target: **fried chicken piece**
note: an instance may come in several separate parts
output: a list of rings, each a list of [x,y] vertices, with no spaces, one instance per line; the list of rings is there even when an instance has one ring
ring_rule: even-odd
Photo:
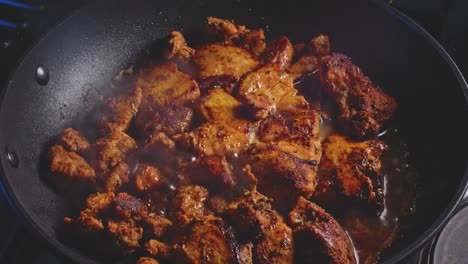
[[[229,201],[221,194],[219,195],[210,195],[210,196],[207,201],[208,208],[215,213],[215,214],[220,215],[224,214],[225,210],[226,210],[228,205],[229,205]]]
[[[137,145],[135,141],[129,136],[123,132],[118,130],[114,130],[108,137],[104,137],[99,139],[92,145],[91,150],[90,156],[92,161],[95,168],[102,172],[106,172],[115,166],[122,160],[127,156],[127,154],[136,149]]]
[[[239,247],[235,239],[233,229],[225,224],[221,218],[215,217],[206,217],[201,219],[197,219],[190,227],[185,238],[174,246],[174,262],[184,264],[216,264],[237,263],[237,259],[239,254]]]
[[[96,182],[96,174],[94,170],[81,156],[76,153],[65,150],[63,146],[59,145],[53,145],[50,150],[51,161],[50,166],[50,171],[53,175],[57,175],[60,179],[65,181],[67,183],[77,183],[81,186],[88,188],[90,187],[94,187]]]
[[[353,246],[349,238],[346,233],[337,221],[329,214],[325,212],[325,210],[301,197],[300,196],[294,209],[288,214],[288,222],[294,229],[295,259],[295,263],[325,263],[348,264],[356,263]]]
[[[174,156],[176,151],[175,147],[175,143],[167,135],[162,132],[157,132],[152,135],[146,144],[143,148],[143,153],[147,158],[148,160],[153,161],[159,161],[168,162],[174,159]]]
[[[142,71],[136,82],[137,86],[141,88],[142,92],[144,98],[150,98],[156,105],[165,106],[172,104],[183,105],[191,104],[200,97],[200,91],[197,84],[191,76],[178,70],[178,68],[176,64],[169,62],[164,62],[146,70]]]
[[[216,44],[208,44],[197,49],[193,58],[193,62],[197,68],[197,73],[198,79],[201,83],[209,81],[207,82],[214,84],[219,83],[219,81],[213,81],[212,78],[221,78],[225,81],[221,82],[224,86],[222,88],[229,92],[231,92],[234,86],[243,75],[251,71],[257,67],[259,63],[254,57],[254,56],[244,49],[236,46]],[[205,87],[208,89],[212,88],[205,84],[200,84],[201,87]]]
[[[308,55],[304,55],[299,58],[295,63],[290,66],[288,70],[289,74],[294,80],[298,80],[302,78],[304,76],[317,70],[319,65],[319,59],[315,56]]]
[[[110,235],[116,240],[116,244],[121,252],[125,255],[133,252],[140,247],[139,241],[142,237],[143,233],[143,229],[135,225],[134,221],[122,221],[110,219],[107,222],[107,228]]]
[[[121,161],[114,167],[106,177],[104,185],[104,190],[107,192],[115,192],[120,189],[123,185],[129,182],[129,178],[128,176],[129,172],[129,168],[127,164],[125,162]]]
[[[123,132],[126,131],[129,126],[130,122],[137,112],[142,100],[142,90],[138,86],[115,97],[108,98],[104,104],[100,118],[100,123],[103,128],[105,132],[109,133],[114,130],[118,130]]]
[[[82,211],[79,216],[75,219],[73,223],[74,223],[79,231],[81,236],[89,236],[98,234],[102,231],[104,230],[104,226],[101,220]]]
[[[207,34],[208,38],[210,38],[214,41],[220,41],[226,44],[232,43],[232,40],[250,31],[245,26],[241,25],[236,25],[233,20],[222,19],[213,17],[208,17],[205,29],[205,33]]]
[[[239,264],[253,264],[253,245],[252,243],[248,243],[240,246],[239,251]]]
[[[145,245],[146,251],[153,256],[158,257],[166,257],[166,258],[170,255],[171,251],[171,247],[168,245],[162,242],[155,239],[150,239]]]
[[[227,156],[244,151],[255,141],[255,126],[248,122],[233,122],[228,125],[222,124],[215,121],[210,121],[201,125],[190,133],[185,133],[180,140],[181,144],[191,149],[200,155],[215,155],[215,154]]]
[[[109,211],[112,207],[114,200],[115,196],[113,192],[109,192],[101,193],[98,193],[100,192],[89,195],[85,202],[86,208],[82,211],[91,216],[99,216]]]
[[[253,174],[257,177],[259,190],[275,200],[275,204],[282,209],[286,209],[297,197],[301,196],[310,197],[314,191],[316,186],[316,177],[318,161],[314,160],[304,160],[299,158],[293,154],[283,151],[274,145],[260,144],[249,151],[249,164],[251,165]]]
[[[291,64],[294,54],[294,49],[292,44],[286,36],[282,35],[274,41],[267,46],[263,54],[263,56],[265,63],[273,63],[278,65],[282,69],[288,68]]]
[[[190,179],[193,184],[201,185],[205,187],[213,192],[222,191],[222,192],[233,187],[236,183],[234,177],[235,177],[233,172],[225,157],[221,155],[209,155],[207,156],[202,156],[200,157],[192,163],[189,164],[184,170],[184,175]]]
[[[158,187],[168,182],[158,169],[152,166],[140,163],[134,174],[135,185],[137,192],[144,192]]]
[[[168,41],[168,47],[165,51],[164,56],[167,59],[175,59],[176,61],[183,62],[183,63],[188,62],[195,52],[195,50],[188,46],[186,41],[184,37],[181,32],[177,31],[172,31],[167,35]]]
[[[306,48],[307,50],[307,54],[315,56],[319,58],[330,54],[330,44],[329,37],[320,33],[318,35],[311,39],[308,43]]]
[[[90,145],[87,139],[84,137],[77,131],[72,128],[68,128],[63,131],[60,139],[61,139],[62,146],[63,145],[70,151],[80,153],[84,153],[89,149]]]
[[[221,88],[215,88],[208,91],[207,95],[203,96],[199,102],[198,107],[199,111],[206,120],[211,120],[216,121],[227,124],[239,119],[239,111],[243,104]]]
[[[320,34],[310,40],[307,46],[296,47],[295,50],[300,48],[300,52],[305,51],[289,68],[288,71],[291,76],[294,80],[298,80],[308,74],[313,72],[317,70],[320,62],[320,58],[329,54],[330,52],[330,45],[328,36],[322,35],[324,34]]]
[[[190,223],[193,219],[198,218],[208,213],[205,207],[205,202],[208,197],[208,190],[203,187],[195,185],[189,185],[187,186],[183,186],[177,189],[175,196],[171,203],[171,207],[170,216],[173,221],[184,224]]]
[[[146,233],[153,236],[157,238],[161,238],[172,225],[172,222],[168,219],[162,216],[152,213],[143,219],[144,230],[145,232]]]
[[[148,137],[157,132],[163,132],[167,135],[170,136],[188,131],[189,127],[191,126],[194,115],[192,108],[174,104],[162,107],[154,103],[150,100],[142,104],[141,108],[136,117],[135,122],[137,129],[144,135]]]
[[[361,69],[353,64],[350,58],[338,53],[333,53],[332,55],[324,57],[321,62],[319,68],[319,75],[321,84],[329,95],[337,102],[340,112],[339,118],[344,131],[355,138],[360,139],[370,138],[375,136],[381,132],[384,123],[392,117],[397,108],[397,104],[393,97],[388,95],[374,85],[371,80],[362,73]]]
[[[147,216],[148,212],[147,205],[141,200],[133,196],[126,193],[117,193],[114,199],[114,206],[115,213],[119,216],[124,219],[128,219],[139,220],[143,219]]]
[[[323,150],[323,156],[320,164],[319,181],[315,196],[321,203],[331,206],[337,206],[345,204],[342,199],[347,198],[355,201],[359,201],[381,210],[383,205],[383,195],[380,158],[383,152],[387,147],[381,140],[369,140],[361,142],[354,142],[339,134],[335,134],[329,136],[324,143]]]
[[[158,264],[160,263],[156,260],[152,258],[146,257],[141,257],[137,260],[137,264]]]
[[[241,36],[240,37],[240,47],[241,47],[247,50],[253,54],[254,56],[259,57],[264,51],[266,47],[267,47],[265,34],[263,29],[255,29]]]
[[[253,263],[293,263],[294,251],[292,231],[286,224],[281,216],[271,208],[271,200],[265,196],[256,191],[251,191],[243,194],[238,200],[231,203],[226,212],[237,231],[242,237],[253,240],[254,247],[253,252]]]
[[[269,64],[247,74],[240,84],[238,94],[239,100],[245,104],[251,111],[253,116],[258,119],[262,119],[271,114],[292,109],[306,109],[310,106],[303,96],[297,95],[298,91],[294,87],[292,78],[276,64]]]

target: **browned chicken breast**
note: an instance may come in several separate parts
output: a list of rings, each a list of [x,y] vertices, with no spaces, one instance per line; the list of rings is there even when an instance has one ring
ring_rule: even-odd
[[[177,31],[172,31],[167,35],[168,41],[168,47],[165,51],[164,55],[166,59],[174,59],[178,62],[180,62],[184,63],[189,61],[195,52],[195,50],[188,46],[186,41],[184,37],[181,32]]]
[[[143,201],[136,197],[125,193],[117,193],[114,198],[114,210],[116,214],[120,217],[124,219],[128,219],[140,221],[146,217],[148,213],[148,209],[146,204]]]
[[[148,216],[143,219],[143,223],[142,224],[144,228],[145,233],[154,237],[159,238],[163,237],[164,235],[169,229],[172,225],[172,222],[168,219],[162,216],[154,214],[155,213],[149,213]]]
[[[86,208],[82,211],[89,215],[94,216],[99,216],[103,214],[108,213],[112,208],[114,201],[115,196],[113,192],[98,193],[100,192],[89,195],[85,202]]]
[[[256,29],[246,33],[240,37],[240,47],[241,47],[251,52],[254,56],[259,57],[264,51],[267,45],[266,40],[265,34],[263,29]]]
[[[295,259],[295,263],[302,263],[306,264],[313,263],[351,264],[356,263],[353,247],[351,242],[346,233],[337,221],[329,214],[325,212],[325,210],[301,197],[300,196],[294,209],[289,213],[288,222],[294,229]]]
[[[307,45],[306,50],[307,54],[313,55],[318,57],[322,57],[328,55],[330,52],[330,44],[329,37],[320,33],[318,35],[311,39]]]
[[[203,96],[199,101],[198,108],[203,117],[207,120],[213,120],[228,125],[234,121],[239,119],[239,113],[243,104],[221,88],[215,88],[207,92],[207,95]]]
[[[145,245],[147,252],[156,257],[167,258],[172,252],[172,247],[167,244],[163,242],[159,241],[155,239],[150,239]]]
[[[392,117],[397,108],[397,104],[395,100],[374,85],[370,79],[363,74],[361,69],[353,64],[350,58],[338,53],[335,53],[331,55],[323,58],[319,68],[319,75],[321,83],[327,92],[338,104],[340,111],[340,120],[344,130],[352,136],[358,139],[370,138],[376,136],[382,129],[384,122]]]
[[[336,206],[341,204],[342,206],[349,205],[343,198],[363,202],[378,209],[382,207],[383,199],[382,179],[380,174],[381,170],[381,162],[380,158],[383,152],[387,147],[381,140],[371,140],[360,142],[354,142],[339,134],[335,134],[328,137],[324,143],[323,148],[323,154],[320,166],[319,181],[316,191],[315,196],[320,202],[327,205]]]
[[[158,105],[150,100],[143,103],[136,117],[135,122],[137,129],[147,137],[152,135],[157,132],[163,132],[169,136],[186,132],[191,126],[194,114],[191,108],[175,104],[164,106]]]
[[[136,142],[132,138],[126,134],[118,130],[114,130],[108,137],[104,137],[97,140],[92,146],[90,152],[90,158],[95,168],[100,171],[105,172],[109,171],[111,169],[127,156],[127,154],[137,148]]]
[[[56,145],[51,147],[50,152],[51,159],[50,168],[50,172],[54,175],[60,177],[59,181],[65,180],[64,181],[69,184],[74,183],[78,183],[82,187],[94,187],[96,180],[96,174],[93,168],[79,155],[77,153],[65,150],[62,146]]]
[[[188,264],[231,264],[238,263],[237,259],[239,254],[239,247],[235,239],[234,234],[231,228],[225,224],[221,218],[211,216],[195,220],[188,228],[188,232],[183,240],[178,242],[174,247],[173,257],[175,263]]]
[[[169,162],[174,159],[175,153],[175,145],[174,141],[170,139],[167,135],[162,132],[157,132],[150,136],[147,142],[143,147],[143,154],[147,160],[157,162],[159,161],[164,162]]]
[[[281,216],[271,208],[271,200],[265,196],[256,191],[246,193],[236,201],[232,202],[229,206],[226,213],[230,218],[237,232],[240,236],[253,241],[253,263],[269,264],[273,263],[284,264],[293,263],[294,253],[294,249],[292,231],[286,224]]]
[[[207,22],[205,28],[205,32],[208,38],[209,38],[213,41],[219,41],[223,43],[228,44],[232,43],[232,40],[250,31],[244,26],[242,25],[235,25],[233,20],[222,19],[214,17],[208,17]]]
[[[136,82],[137,86],[141,88],[143,97],[151,99],[153,103],[162,106],[173,104],[182,105],[191,104],[200,97],[200,91],[197,84],[190,75],[184,73],[178,70],[177,64],[166,62],[165,63],[159,64],[142,72]]]
[[[178,189],[174,198],[172,201],[171,208],[170,216],[173,221],[183,224],[187,224],[196,218],[199,218],[203,216],[208,214],[205,205],[206,200],[208,197],[208,190],[203,187],[195,185],[190,185],[186,186],[183,186]]]
[[[317,70],[320,62],[320,58],[329,54],[330,50],[330,45],[328,36],[322,34],[319,35],[311,39],[307,45],[298,46],[294,49],[299,49],[303,54],[289,67],[288,71],[291,76],[294,80],[298,80],[304,76]]]
[[[273,63],[278,65],[282,69],[288,68],[291,64],[294,54],[294,49],[292,44],[286,36],[282,35],[280,37],[268,45],[265,50],[263,54],[264,61],[267,63]]]
[[[107,228],[109,233],[116,241],[115,246],[116,244],[120,251],[123,255],[131,253],[140,247],[139,241],[142,237],[143,233],[143,229],[135,225],[134,221],[125,221],[109,219],[107,222]]]
[[[247,74],[240,84],[238,94],[238,99],[242,102],[251,110],[252,114],[255,118],[260,119],[267,117],[269,114],[273,114],[280,111],[284,111],[292,109],[307,109],[309,105],[303,96],[297,95],[298,91],[294,87],[292,78],[276,64],[269,64]]]
[[[193,58],[193,61],[197,69],[197,73],[198,79],[203,83],[208,83],[212,85],[218,85],[222,84],[221,88],[231,92],[234,86],[243,75],[251,71],[257,67],[260,63],[246,50],[236,46],[216,44],[210,44],[197,49]],[[201,86],[209,89],[213,87],[206,84],[201,84]]]
[[[84,137],[77,131],[72,128],[67,128],[62,132],[61,137],[61,141],[62,145],[66,147],[69,151],[80,153],[84,153],[89,149],[90,145],[87,139]]]
[[[129,168],[127,164],[125,162],[121,161],[106,175],[105,175],[103,180],[104,182],[104,190],[107,192],[116,192],[121,187],[125,184],[129,182],[129,178],[128,176],[129,172]]]
[[[208,156],[202,156],[187,166],[184,170],[184,175],[190,179],[193,184],[201,185],[214,192],[226,192],[226,189],[232,188],[235,184],[235,177],[233,172],[225,157],[221,155],[210,155]]]
[[[117,96],[109,98],[104,104],[101,115],[100,120],[101,125],[104,130],[104,132],[109,133],[114,130],[118,130],[124,132],[129,126],[130,122],[137,112],[142,100],[142,90],[138,86],[134,89],[132,89]]]
[[[152,166],[140,163],[134,174],[135,186],[137,191],[142,192],[150,190],[158,187],[168,182],[158,169]]]

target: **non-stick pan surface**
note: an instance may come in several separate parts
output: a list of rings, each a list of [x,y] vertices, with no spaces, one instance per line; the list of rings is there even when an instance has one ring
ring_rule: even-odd
[[[318,31],[330,35],[333,50],[345,53],[353,58],[373,80],[396,98],[400,105],[397,117],[401,132],[409,146],[413,163],[417,168],[420,184],[416,212],[413,218],[413,228],[389,250],[384,253],[382,259],[386,263],[394,263],[425,242],[447,218],[461,198],[467,182],[466,166],[468,149],[466,124],[468,120],[466,98],[467,86],[456,66],[445,52],[426,32],[387,6],[371,1],[328,0],[315,2],[294,0],[277,2],[265,1],[176,0],[172,1],[110,0],[96,3],[81,10],[52,30],[26,55],[15,71],[3,92],[0,111],[0,148],[2,181],[16,209],[33,230],[60,252],[79,263],[93,263],[97,260],[85,254],[67,241],[60,228],[63,217],[73,211],[74,207],[43,178],[48,173],[45,153],[57,134],[76,120],[83,119],[108,91],[106,84],[119,69],[139,59],[145,49],[149,49],[170,30],[183,30],[189,32],[200,29],[206,16],[231,18],[250,27],[264,27],[272,36],[280,31],[295,41],[305,41]],[[40,85],[35,79],[35,71],[40,64],[48,70],[50,78],[46,85]]]

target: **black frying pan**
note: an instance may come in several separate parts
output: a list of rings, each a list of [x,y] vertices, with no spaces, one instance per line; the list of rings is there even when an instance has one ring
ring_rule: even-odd
[[[467,86],[460,72],[447,54],[428,33],[388,6],[371,1],[354,1],[324,0],[311,5],[311,1],[288,0],[275,3],[271,1],[169,0],[163,1],[147,0],[110,0],[96,3],[81,10],[52,30],[26,55],[13,74],[2,94],[0,113],[0,148],[2,181],[17,211],[25,220],[45,241],[76,262],[83,263],[96,261],[68,243],[59,228],[63,217],[74,210],[68,200],[58,194],[44,179],[48,169],[43,157],[53,138],[73,122],[83,118],[108,90],[102,88],[120,68],[139,59],[142,53],[169,31],[183,29],[188,32],[200,28],[206,16],[232,18],[251,27],[262,27],[286,34],[294,41],[305,41],[316,32],[323,32],[330,35],[333,50],[348,54],[376,82],[397,98],[400,106],[397,118],[402,134],[408,143],[414,163],[420,176],[420,189],[413,226],[394,246],[383,254],[382,262],[395,263],[426,242],[448,218],[459,202],[467,184],[468,176],[465,170],[467,162],[468,117],[466,96]],[[40,85],[35,78],[35,71],[40,64],[51,74],[47,85]]]

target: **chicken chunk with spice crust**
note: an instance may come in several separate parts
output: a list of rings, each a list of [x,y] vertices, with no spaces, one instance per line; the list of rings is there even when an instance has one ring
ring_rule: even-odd
[[[364,75],[361,69],[353,64],[350,58],[338,53],[335,53],[322,59],[319,69],[320,82],[328,94],[337,102],[340,112],[339,118],[342,125],[343,130],[351,136],[358,139],[362,139],[374,137],[382,130],[384,123],[392,117],[397,108],[397,104],[393,97],[388,95],[374,85],[370,79]]]
[[[263,54],[263,56],[265,63],[273,63],[278,65],[282,69],[288,68],[291,64],[294,54],[294,48],[292,44],[286,36],[282,35],[277,39],[275,40],[267,46]]]
[[[193,60],[197,70],[197,74],[200,86],[210,90],[214,86],[219,86],[229,92],[231,92],[238,81],[243,75],[251,71],[257,67],[260,63],[248,51],[242,48],[235,46],[216,44],[211,44],[200,47],[196,51]]]
[[[184,37],[181,32],[177,31],[172,31],[167,35],[168,41],[168,46],[166,50],[164,55],[166,59],[174,59],[178,62],[182,62],[184,63],[189,61],[195,52],[195,50],[188,46],[186,41]]]
[[[383,196],[381,168],[381,156],[383,152],[387,147],[381,140],[371,140],[360,142],[354,142],[339,134],[335,134],[328,137],[324,143],[323,148],[323,154],[320,166],[319,177],[319,182],[316,190],[315,197],[322,204],[330,206],[336,206],[349,204],[349,201],[357,201],[368,205],[381,211],[383,204]],[[344,202],[348,199],[348,203]]]
[[[237,263],[239,252],[239,247],[234,235],[232,228],[225,223],[220,217],[208,216],[194,221],[188,228],[187,234],[182,241],[178,241],[174,247],[173,254],[174,262],[184,264],[224,264]]]
[[[115,245],[118,247],[120,252],[125,255],[131,253],[141,246],[139,242],[143,235],[143,228],[139,227],[132,221],[125,221],[109,219],[107,222],[107,228],[109,233],[116,241]]]
[[[165,62],[142,71],[136,82],[137,87],[141,88],[143,97],[151,99],[153,103],[162,106],[166,106],[172,104],[183,105],[187,105],[191,104],[200,97],[200,91],[196,82],[192,78],[191,76],[178,70],[177,64]]]
[[[142,100],[142,90],[138,87],[137,87],[127,92],[121,94],[115,97],[111,97],[105,101],[100,118],[100,123],[105,133],[109,133],[114,130],[118,130],[123,132],[126,131],[129,126],[130,122],[137,112]]]
[[[255,191],[251,192],[247,192],[236,201],[233,202],[229,205],[226,213],[235,227],[238,234],[245,239],[251,240],[254,246],[253,251],[253,263],[258,263],[263,264],[270,263],[293,264],[294,250],[292,231],[286,224],[281,216],[271,208],[271,200],[267,197]]]
[[[337,221],[329,214],[325,210],[301,197],[300,196],[294,209],[289,213],[288,222],[294,229],[295,259],[295,263],[305,264],[314,263],[353,264],[356,263],[353,246],[349,238],[346,233]]]
[[[240,47],[241,47],[251,52],[254,56],[259,57],[264,51],[266,47],[267,47],[265,34],[263,29],[256,29],[246,33],[240,37]]]
[[[136,149],[137,147],[135,140],[123,132],[118,130],[114,130],[109,136],[98,139],[92,146],[90,152],[90,158],[93,162],[94,167],[101,172],[106,172],[110,170],[126,157],[128,153],[129,153]]]
[[[201,185],[214,192],[224,192],[228,189],[233,187],[236,183],[235,181],[234,174],[230,165],[227,161],[225,157],[221,155],[210,155],[200,157],[192,163],[189,164],[184,170],[184,175],[190,179],[193,184]]]
[[[65,150],[63,146],[57,145],[51,147],[50,152],[51,159],[50,166],[50,171],[53,175],[57,175],[59,181],[63,180],[65,184],[70,184],[77,183],[81,186],[87,188],[94,187],[96,182],[96,174],[94,170],[86,161],[86,160],[79,155],[77,153]]]
[[[318,69],[321,57],[328,55],[330,52],[330,44],[328,36],[322,35],[324,34],[320,34],[310,40],[303,50],[303,54],[289,67],[288,71],[291,76],[294,80],[300,79],[306,75],[313,72]]]
[[[241,25],[235,25],[233,20],[222,19],[214,17],[208,17],[207,22],[205,28],[205,32],[208,37],[213,41],[218,41],[223,43],[228,44],[232,43],[232,40],[250,31],[245,26]]]
[[[211,120],[220,122],[228,125],[233,122],[240,119],[239,115],[242,105],[242,103],[221,88],[215,88],[208,91],[206,95],[200,98],[198,105],[198,109],[206,121]]]
[[[144,192],[158,187],[166,183],[167,181],[160,171],[155,167],[140,163],[134,174],[135,185],[137,192]]]
[[[293,79],[283,70],[276,64],[269,64],[247,74],[240,84],[238,94],[239,100],[245,104],[250,109],[252,116],[258,119],[266,118],[268,115],[283,111],[294,109],[306,109],[310,106],[303,96],[297,95],[298,91],[293,87]]]
[[[146,257],[142,257],[137,260],[137,264],[158,264],[160,263],[156,260],[152,258]]]
[[[61,143],[70,151],[80,153],[84,153],[89,149],[90,145],[90,144],[86,138],[84,137],[77,131],[72,128],[68,128],[63,131],[60,140],[61,138]]]
[[[151,213],[146,217],[144,218],[142,223],[144,228],[144,232],[148,234],[157,238],[160,238],[164,236],[164,235],[169,229],[172,225],[172,222],[168,219],[162,216],[154,214],[155,213]]]
[[[127,164],[125,162],[121,161],[106,175],[105,174],[104,183],[104,190],[107,192],[115,192],[120,189],[123,185],[129,182],[129,178],[128,176],[129,172],[129,168]]]
[[[148,213],[148,209],[146,204],[143,201],[136,197],[125,193],[119,193],[115,195],[114,202],[114,210],[116,214],[123,219],[128,219],[140,221],[146,217]]]
[[[208,190],[203,187],[195,185],[189,185],[187,186],[183,186],[178,189],[175,196],[172,201],[171,206],[170,216],[173,221],[182,224],[187,224],[194,220],[195,218],[199,218],[210,213],[206,209],[205,203],[208,197]]]

